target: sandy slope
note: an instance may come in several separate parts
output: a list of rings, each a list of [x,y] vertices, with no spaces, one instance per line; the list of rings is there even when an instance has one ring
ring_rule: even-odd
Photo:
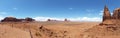
[[[30,36],[29,32],[24,31],[19,29],[10,27],[11,26],[0,25],[0,38],[30,38]]]
[[[24,37],[25,38],[30,38],[30,33],[29,35],[28,28],[30,28],[31,29],[32,35],[34,38],[82,38],[80,37],[84,35],[82,35],[84,31],[88,30],[89,28],[93,28],[91,27],[98,25],[96,24],[100,24],[96,22],[33,22],[29,23],[1,23],[0,25],[6,25],[4,26],[0,26],[2,27],[0,31],[1,32],[3,31],[1,30],[6,31],[2,29],[5,28],[9,30],[6,32],[9,32],[5,34],[7,35],[2,35],[2,33],[0,34],[2,37],[9,38],[7,37],[13,38],[17,38],[15,37],[20,38]],[[40,27],[43,26],[43,27],[41,30]],[[13,30],[13,32],[10,31]],[[23,36],[21,37],[18,36]],[[8,27],[10,28],[7,28]]]
[[[120,26],[118,25],[107,25],[109,26],[102,25],[102,26],[97,24],[99,24],[99,22],[18,22],[12,23],[14,22],[8,23],[9,22],[5,23],[0,23],[0,38],[30,38],[30,36],[31,38],[30,33],[28,29],[32,30],[31,31],[32,37],[35,38],[120,38]]]

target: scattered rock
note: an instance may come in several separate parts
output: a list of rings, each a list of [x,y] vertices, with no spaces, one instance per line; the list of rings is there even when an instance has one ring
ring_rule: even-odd
[[[64,38],[68,35],[66,35],[67,31],[57,31],[50,29],[47,28],[43,26],[39,27],[40,32],[46,35],[46,37],[53,38]]]

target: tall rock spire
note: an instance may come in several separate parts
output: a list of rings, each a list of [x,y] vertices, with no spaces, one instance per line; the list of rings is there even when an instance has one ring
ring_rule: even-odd
[[[111,15],[107,6],[105,4],[103,15],[103,21],[105,21],[107,19],[111,19]]]

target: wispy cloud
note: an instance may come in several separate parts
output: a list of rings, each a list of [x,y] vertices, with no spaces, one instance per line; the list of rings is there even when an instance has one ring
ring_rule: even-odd
[[[68,9],[73,10],[73,8],[70,8]]]
[[[68,20],[73,21],[90,21],[97,22],[101,22],[103,20],[101,18],[97,17],[91,17],[93,18],[87,17],[79,17],[77,18],[67,18]],[[61,18],[49,17],[35,17],[34,19],[37,21],[47,21],[45,20],[50,19],[62,21],[66,18]]]
[[[95,13],[97,11],[93,9],[86,9],[85,12],[87,15],[88,16],[95,15],[92,13]]]
[[[96,10],[92,9],[86,9],[86,12],[94,12]]]
[[[4,15],[8,13],[6,12],[0,12],[0,14]]]
[[[13,8],[14,10],[18,10],[18,8]]]

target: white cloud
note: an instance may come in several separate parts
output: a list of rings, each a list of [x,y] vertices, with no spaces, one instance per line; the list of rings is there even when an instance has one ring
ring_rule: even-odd
[[[113,15],[113,13],[110,14]]]
[[[0,20],[4,19],[4,17],[2,16],[0,16]]]
[[[101,10],[99,14],[99,15],[103,16],[103,10]]]
[[[62,21],[63,19],[64,18],[60,18],[48,17],[35,17],[34,19],[37,21],[46,21],[47,19],[58,20]]]
[[[87,17],[80,17],[76,18],[68,18],[72,21],[90,21],[97,22],[101,22],[102,21],[101,18],[97,17],[91,17],[93,18]]]
[[[68,20],[73,21],[90,21],[97,22],[101,22],[103,20],[101,18],[97,17],[89,18],[91,17],[80,17],[76,18],[67,18]],[[47,21],[45,20],[50,19],[62,21],[66,18],[60,18],[48,17],[35,17],[34,19],[37,21]]]

